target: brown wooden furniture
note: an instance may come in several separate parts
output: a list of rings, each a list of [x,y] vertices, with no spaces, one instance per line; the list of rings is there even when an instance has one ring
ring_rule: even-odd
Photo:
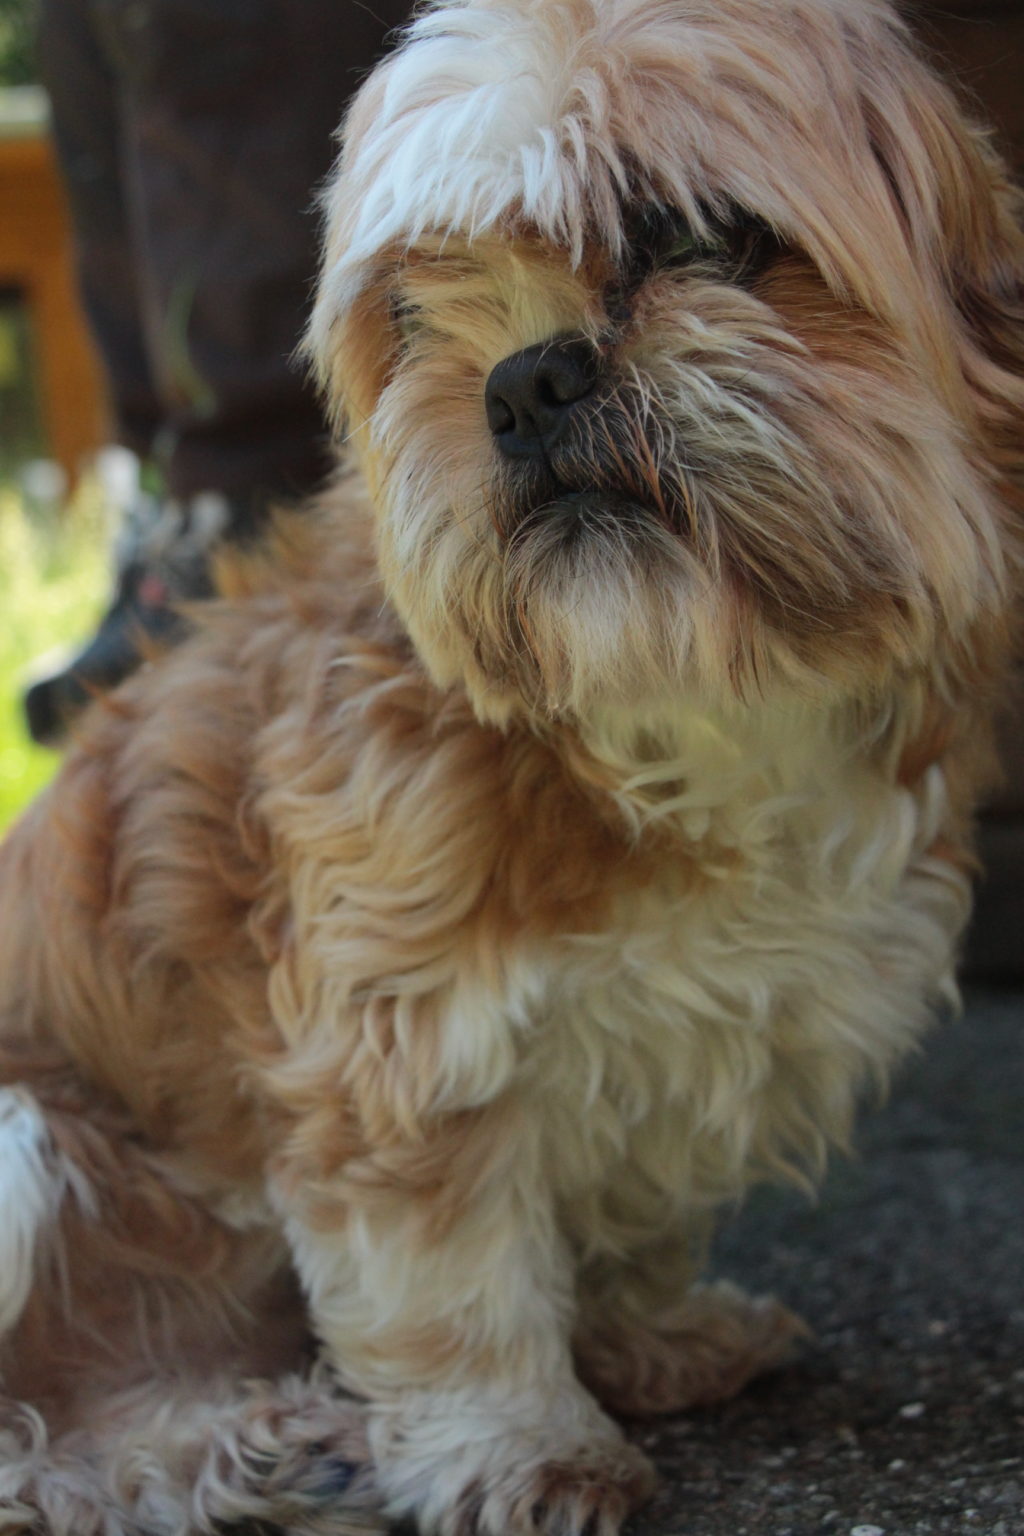
[[[41,406],[50,452],[74,480],[84,457],[104,440],[105,413],[99,372],[79,306],[75,284],[70,230],[54,154],[46,128],[44,96],[33,87],[0,91],[0,285],[18,288],[26,299],[32,326]]]

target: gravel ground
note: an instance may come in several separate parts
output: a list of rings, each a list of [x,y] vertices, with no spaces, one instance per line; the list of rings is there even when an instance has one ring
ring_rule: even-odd
[[[817,1335],[791,1365],[723,1408],[635,1430],[663,1474],[659,1496],[630,1527],[630,1536],[918,1536],[1024,1536],[1024,993],[974,992],[962,1021],[942,1027],[901,1079],[886,1109],[863,1117],[858,1159],[835,1166],[815,1207],[796,1194],[761,1194],[720,1237],[714,1269],[759,1291],[773,1291],[803,1315]]]

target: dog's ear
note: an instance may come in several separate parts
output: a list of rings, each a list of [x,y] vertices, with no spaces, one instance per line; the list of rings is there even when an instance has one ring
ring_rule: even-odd
[[[953,93],[910,49],[900,49],[886,71],[867,72],[864,107],[872,148],[890,187],[918,275],[926,284],[931,274],[935,290],[930,299],[950,306],[958,370],[970,393],[990,462],[1024,493],[1024,202],[986,132],[973,124],[961,109]]]
[[[901,46],[884,74],[869,75],[863,104],[873,151],[888,183],[926,303],[934,308],[935,359],[947,371],[948,398],[973,443],[973,456],[991,489],[990,505],[1001,528],[999,544],[1019,573],[1024,541],[1024,200],[986,131],[971,121],[952,91],[920,57]],[[998,779],[986,716],[993,677],[1001,676],[1006,647],[1014,644],[1014,633],[983,612],[972,631],[972,646],[955,659],[965,687],[959,705],[951,705],[946,684],[936,687],[923,709],[919,732],[907,740],[899,774],[905,783],[917,780],[929,764],[942,758],[952,737],[972,742],[958,757],[965,770],[947,783],[953,803],[962,805]]]
[[[323,283],[303,349],[313,368],[337,435],[359,433],[360,427],[368,420],[395,362],[399,346],[397,334],[391,320],[391,272],[381,263],[381,269],[366,277],[354,292],[340,299]]]
[[[356,431],[371,411],[396,357],[398,338],[391,317],[390,293],[398,252],[359,240],[360,212],[369,200],[374,186],[359,174],[359,151],[381,109],[387,72],[386,64],[374,71],[353,99],[338,135],[344,146],[320,198],[323,219],[321,261],[315,300],[301,351],[314,372],[337,432]]]

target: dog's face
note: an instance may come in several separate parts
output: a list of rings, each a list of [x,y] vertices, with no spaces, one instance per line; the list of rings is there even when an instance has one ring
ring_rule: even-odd
[[[466,682],[481,715],[501,719],[518,709],[582,718],[606,705],[656,709],[684,697],[743,699],[780,689],[861,697],[918,668],[955,668],[998,603],[1002,577],[999,443],[1021,398],[1006,369],[1020,250],[997,169],[877,0],[473,0],[429,13],[356,99],[330,203],[329,244],[311,341],[363,457],[379,513],[382,568],[395,601],[436,680]]]

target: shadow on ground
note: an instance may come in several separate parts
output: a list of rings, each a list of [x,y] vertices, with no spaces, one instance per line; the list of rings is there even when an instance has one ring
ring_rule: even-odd
[[[658,1497],[630,1527],[630,1536],[936,1536],[1024,1536],[1024,993],[974,993],[962,1020],[939,1029],[901,1077],[886,1109],[863,1115],[857,1160],[835,1165],[816,1206],[797,1195],[765,1192],[721,1233],[713,1268],[755,1290],[772,1290],[804,1316],[817,1336],[792,1365],[719,1410],[635,1429],[635,1437],[655,1460],[663,1477]]]

